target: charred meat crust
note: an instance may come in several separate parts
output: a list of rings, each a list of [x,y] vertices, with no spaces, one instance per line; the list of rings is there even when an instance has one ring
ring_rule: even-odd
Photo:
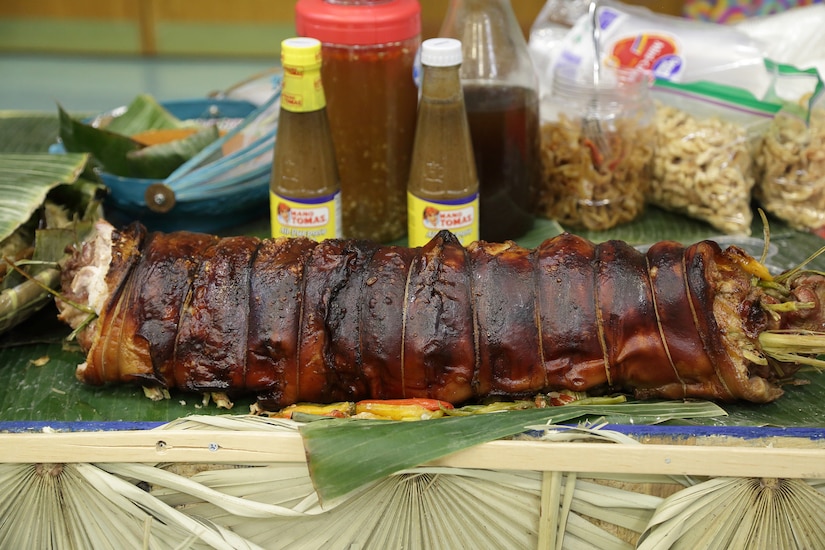
[[[258,394],[261,404],[269,409],[303,401],[327,402],[363,398],[432,397],[458,403],[494,396],[523,396],[551,390],[634,392],[638,397],[738,399],[760,402],[776,399],[783,391],[748,363],[742,348],[758,351],[756,336],[763,324],[751,279],[712,242],[685,247],[673,242],[656,243],[645,255],[618,240],[596,244],[570,234],[559,235],[530,250],[511,243],[474,243],[465,249],[446,231],[419,249],[380,245],[363,241],[331,240],[318,243],[304,239],[219,238],[191,233],[148,234],[138,225],[113,233],[111,262],[104,277],[109,296],[96,322],[81,343],[89,352],[77,375],[87,383],[132,382],[187,390]],[[65,266],[63,284],[73,299],[89,299],[77,276],[97,256],[84,245]]]

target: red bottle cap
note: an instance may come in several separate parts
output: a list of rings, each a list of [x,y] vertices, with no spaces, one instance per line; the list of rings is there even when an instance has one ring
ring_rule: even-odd
[[[325,0],[299,0],[296,5],[296,31],[298,35],[315,38],[325,43],[349,45],[369,45],[390,43],[406,40],[420,34],[421,30],[420,5],[418,0],[389,0],[356,4],[332,3]]]

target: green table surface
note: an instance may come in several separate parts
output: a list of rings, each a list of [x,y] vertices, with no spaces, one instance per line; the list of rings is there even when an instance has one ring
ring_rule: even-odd
[[[226,414],[212,404],[203,404],[201,396],[174,392],[171,399],[155,402],[145,398],[141,389],[127,386],[98,388],[83,385],[74,378],[75,367],[84,359],[78,348],[65,340],[68,330],[56,320],[56,310],[51,305],[18,328],[0,337],[0,423],[38,426],[44,423],[137,423],[165,422],[191,414]],[[801,375],[810,384],[788,387],[786,395],[774,403],[766,405],[725,405],[728,416],[695,422],[707,426],[814,428],[814,437],[825,436],[825,375],[812,372]],[[642,217],[635,222],[603,232],[572,231],[596,241],[618,238],[639,245],[659,240],[672,239],[687,243],[707,238],[737,242],[742,240],[725,236],[703,223],[649,207]],[[0,111],[0,152],[44,152],[57,140],[57,117],[50,113]],[[768,261],[773,269],[786,269],[797,264],[824,245],[825,241],[814,235],[795,231],[776,220],[770,220],[771,240],[774,250]],[[538,220],[532,230],[519,240],[519,244],[532,247],[562,230],[556,223],[548,220]],[[224,232],[266,235],[268,228],[267,219],[258,219]],[[758,255],[761,249],[762,225],[759,216],[755,216],[753,236],[744,243],[751,253]],[[233,413],[247,413],[251,399],[236,399]],[[820,258],[811,263],[814,268],[825,270],[825,260]]]

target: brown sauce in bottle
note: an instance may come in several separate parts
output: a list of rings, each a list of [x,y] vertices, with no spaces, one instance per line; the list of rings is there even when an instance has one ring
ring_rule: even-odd
[[[457,39],[437,38],[423,42],[421,59],[423,72],[421,92],[408,188],[408,242],[410,246],[423,246],[441,230],[450,230],[464,246],[478,239],[479,232],[478,197],[479,188],[459,71],[462,57],[461,44]]]
[[[471,133],[480,191],[480,235],[483,240],[498,242],[519,237],[533,226],[533,194],[540,176],[539,137],[539,114],[538,97],[534,90],[525,87],[488,85],[465,83],[464,92],[467,115]]]

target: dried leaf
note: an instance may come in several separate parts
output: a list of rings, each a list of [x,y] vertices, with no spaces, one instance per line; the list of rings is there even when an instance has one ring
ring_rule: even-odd
[[[49,356],[42,356],[36,359],[30,360],[30,364],[37,367],[41,367],[47,364],[50,360]]]

